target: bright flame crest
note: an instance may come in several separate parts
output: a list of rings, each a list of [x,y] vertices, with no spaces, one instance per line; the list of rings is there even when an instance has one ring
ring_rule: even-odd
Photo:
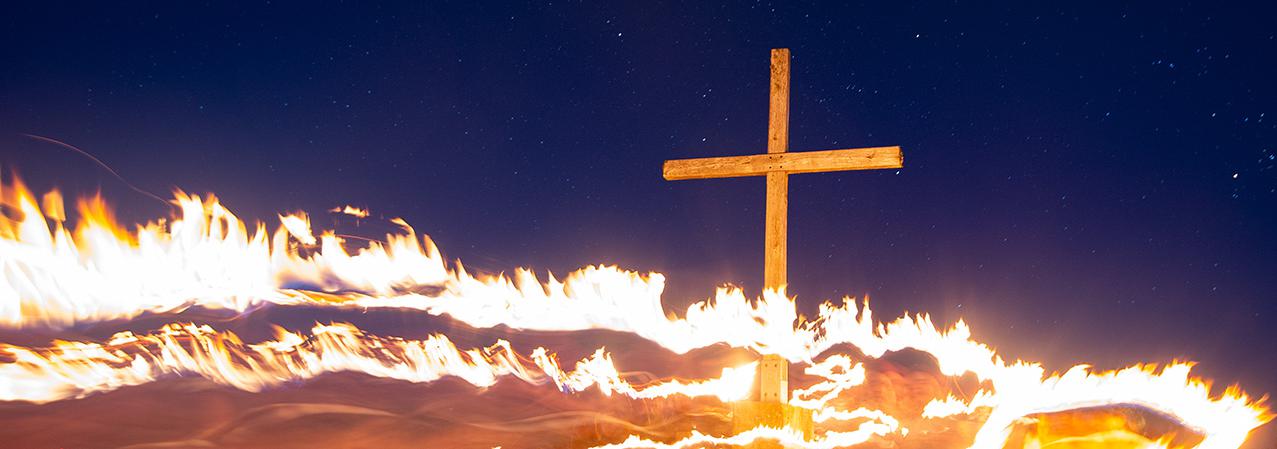
[[[852,446],[879,438],[909,438],[905,422],[967,417],[983,420],[968,447],[986,449],[1004,448],[1018,427],[1052,413],[1114,405],[1135,405],[1166,415],[1198,436],[1190,446],[1206,449],[1238,448],[1253,429],[1272,419],[1265,404],[1232,387],[1213,395],[1208,382],[1191,376],[1192,363],[1138,366],[1098,373],[1083,364],[1054,375],[1036,363],[1005,360],[989,347],[974,340],[965,322],[938,327],[927,314],[905,316],[884,324],[874,320],[868,305],[847,299],[823,304],[814,320],[801,320],[792,297],[770,290],[754,301],[737,289],[721,288],[711,300],[695,303],[679,314],[668,314],[660,301],[665,277],[606,266],[589,266],[559,279],[539,280],[530,270],[518,269],[511,277],[471,275],[460,263],[447,263],[432,242],[400,219],[391,220],[402,230],[356,248],[332,231],[315,232],[305,213],[284,214],[272,233],[263,224],[247,225],[214,198],[176,193],[177,216],[129,228],[117,224],[101,197],[78,201],[75,226],[68,226],[61,195],[52,191],[40,200],[16,180],[0,188],[0,325],[11,328],[56,328],[101,321],[129,319],[145,313],[174,314],[193,306],[242,312],[261,305],[407,309],[440,316],[474,327],[548,331],[612,330],[650,340],[676,355],[718,345],[777,355],[801,365],[814,382],[793,392],[792,405],[813,410],[813,421],[822,426],[810,440],[791,429],[761,427],[727,436],[694,431],[673,441],[651,441],[635,435],[602,447],[699,447],[773,440],[794,447],[830,448]],[[727,402],[746,398],[754,380],[754,364],[723,368],[720,377],[633,384],[617,369],[613,354],[601,348],[566,370],[547,348],[536,347],[523,356],[504,340],[484,348],[461,350],[444,334],[417,340],[372,335],[348,324],[315,325],[307,334],[279,329],[276,339],[246,344],[234,333],[190,323],[168,325],[148,334],[120,333],[104,342],[60,341],[46,347],[0,346],[0,400],[46,403],[152,382],[173,375],[197,375],[237,389],[255,391],[332,372],[349,371],[419,383],[450,376],[482,388],[508,378],[569,393],[591,390],[642,400],[697,396]],[[944,376],[975,376],[982,388],[968,397],[948,396],[931,400],[919,416],[897,416],[865,407],[848,408],[839,398],[856,391],[869,376],[862,362],[907,349],[931,355]],[[1181,444],[1118,432],[1087,436],[1109,447],[1167,447]],[[1073,440],[1024,437],[1024,447],[1044,447]],[[366,209],[344,206],[331,211],[362,219],[370,217]],[[840,345],[853,346],[865,360],[834,352]]]

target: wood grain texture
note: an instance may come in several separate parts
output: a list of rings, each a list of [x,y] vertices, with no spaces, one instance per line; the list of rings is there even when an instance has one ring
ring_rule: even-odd
[[[884,147],[762,154],[756,155],[672,160],[664,162],[663,175],[665,180],[677,180],[759,176],[774,172],[790,174],[839,171],[902,168],[903,158],[900,146]]]
[[[787,151],[788,136],[790,69],[790,54],[788,48],[771,49],[771,59],[768,134],[768,153],[782,153]]]
[[[764,288],[781,289],[787,282],[787,216],[788,174],[781,171],[771,171],[766,174],[765,240],[764,245]],[[790,54],[788,48],[771,49],[768,134],[768,154],[777,155],[787,152],[789,111]]]
[[[764,288],[773,289],[779,289],[787,284],[787,233],[788,175],[782,172],[767,173],[765,220]]]

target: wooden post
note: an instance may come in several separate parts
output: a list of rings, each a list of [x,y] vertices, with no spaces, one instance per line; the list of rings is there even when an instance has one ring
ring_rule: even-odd
[[[899,168],[903,165],[903,157],[899,146],[796,152],[788,152],[789,95],[790,85],[790,54],[788,49],[773,49],[771,53],[767,153],[752,155],[669,160],[663,164],[663,175],[666,180],[706,179],[766,175],[766,199],[764,257],[764,289],[777,290],[787,285],[787,208],[788,175],[795,174],[836,171]],[[803,411],[786,404],[788,393],[788,362],[778,356],[770,355],[763,358],[759,366],[754,402],[742,401],[733,404],[733,426],[738,432],[761,426],[800,428],[809,439],[812,425],[810,410]],[[776,447],[776,445],[752,445],[748,447]]]
[[[781,289],[787,282],[787,207],[788,173],[780,171],[766,173],[765,256],[764,289]],[[788,142],[790,59],[789,50],[784,48],[771,50],[770,90],[768,140],[768,153],[786,153]]]
[[[663,175],[666,180],[706,179],[765,175],[767,182],[766,192],[764,289],[777,290],[787,285],[787,202],[788,176],[794,174],[836,171],[899,168],[903,165],[903,156],[898,146],[799,152],[788,153],[790,58],[789,49],[772,49],[771,54],[770,88],[767,153],[754,155],[668,160],[663,164]],[[733,401],[731,414],[733,430],[736,434],[762,426],[777,428],[784,427],[802,432],[804,439],[810,440],[813,432],[813,410],[788,405],[788,361],[777,355],[767,355],[759,362],[753,401]],[[747,444],[748,448],[780,448],[780,443],[765,440]]]

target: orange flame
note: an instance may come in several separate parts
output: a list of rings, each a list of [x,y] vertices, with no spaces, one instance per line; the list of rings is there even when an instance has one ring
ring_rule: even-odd
[[[365,208],[360,208],[349,205],[338,207],[328,210],[332,213],[339,213],[352,216],[359,218],[367,218],[370,214],[369,210]]]
[[[921,417],[935,418],[986,410],[988,416],[970,447],[980,449],[1001,448],[1016,420],[1034,414],[1104,405],[1135,404],[1165,413],[1204,436],[1197,448],[1237,448],[1254,428],[1273,419],[1265,404],[1232,387],[1215,396],[1206,381],[1189,376],[1193,364],[1137,365],[1116,371],[1093,372],[1084,364],[1054,375],[1037,363],[1004,360],[991,348],[974,340],[964,321],[942,329],[925,314],[902,317],[890,323],[876,323],[867,304],[825,302],[814,320],[800,320],[793,300],[780,291],[766,291],[755,301],[738,289],[720,288],[713,299],[695,303],[680,316],[667,315],[660,301],[665,277],[602,266],[586,267],[560,279],[539,280],[530,270],[519,269],[511,276],[473,276],[459,263],[447,264],[433,243],[399,219],[391,220],[404,230],[351,252],[333,231],[314,232],[305,213],[280,215],[281,225],[271,234],[262,223],[249,227],[215,199],[176,192],[180,216],[151,222],[129,231],[116,223],[101,198],[80,202],[74,233],[65,229],[60,194],[46,195],[43,208],[19,181],[3,188],[4,213],[0,226],[0,326],[51,326],[134,317],[141,313],[177,311],[193,305],[241,311],[260,303],[415,309],[482,328],[504,325],[516,329],[569,331],[603,329],[632,333],[679,354],[720,343],[807,364],[807,372],[825,380],[795,393],[794,404],[815,409],[817,421],[869,419],[855,432],[824,432],[811,442],[789,429],[760,428],[723,438],[694,433],[681,441],[665,445],[633,437],[613,447],[684,447],[772,439],[806,447],[841,447],[892,433],[907,433],[896,418],[874,410],[843,411],[829,407],[829,401],[864,382],[864,368],[841,354],[814,361],[838,344],[850,344],[870,359],[907,348],[931,354],[945,376],[972,374],[988,386],[969,400],[937,399],[928,404]],[[494,349],[459,351],[441,336],[417,342],[373,337],[346,325],[316,326],[310,339],[286,333],[274,342],[243,346],[235,336],[192,325],[171,325],[155,336],[118,335],[107,344],[61,342],[52,349],[5,348],[17,361],[0,365],[0,399],[50,401],[149,381],[168,372],[192,372],[251,392],[272,385],[272,379],[308,378],[332,370],[350,370],[420,382],[451,374],[483,386],[504,375],[532,382],[549,381],[570,392],[592,387],[641,399],[676,394],[739,399],[741,383],[752,379],[752,367],[728,368],[719,379],[668,382],[640,389],[623,381],[602,349],[566,373],[543,348],[531,353],[535,371],[501,343]],[[120,344],[141,351],[120,353]]]
[[[541,347],[532,353],[532,368],[502,339],[487,348],[460,350],[444,335],[434,335],[422,340],[372,336],[347,323],[316,324],[308,336],[277,328],[277,339],[248,345],[232,332],[219,332],[209,327],[189,323],[165,325],[157,334],[139,335],[127,331],[115,334],[105,343],[57,341],[51,348],[29,348],[0,344],[0,351],[14,361],[0,364],[0,400],[17,400],[43,403],[147,383],[169,374],[195,374],[224,385],[254,392],[290,381],[312,378],[323,373],[350,371],[413,382],[431,382],[446,376],[455,376],[475,386],[486,387],[507,376],[535,384],[552,382],[564,391],[582,391],[595,386],[608,395],[615,393],[636,398],[713,396],[729,402],[747,396],[753,377],[753,364],[723,370],[723,377],[690,382],[671,380],[636,387],[622,379],[608,354],[601,349],[579,362],[572,372],[560,371],[556,357]]]

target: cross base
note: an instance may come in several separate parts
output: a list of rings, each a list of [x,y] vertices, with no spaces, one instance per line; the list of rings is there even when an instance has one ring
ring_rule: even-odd
[[[731,404],[733,434],[738,434],[762,426],[774,428],[787,428],[799,431],[803,436],[805,440],[811,440],[814,432],[813,410],[777,402],[749,401],[738,401]],[[779,449],[784,447],[774,440],[762,440],[743,447],[751,449]]]

